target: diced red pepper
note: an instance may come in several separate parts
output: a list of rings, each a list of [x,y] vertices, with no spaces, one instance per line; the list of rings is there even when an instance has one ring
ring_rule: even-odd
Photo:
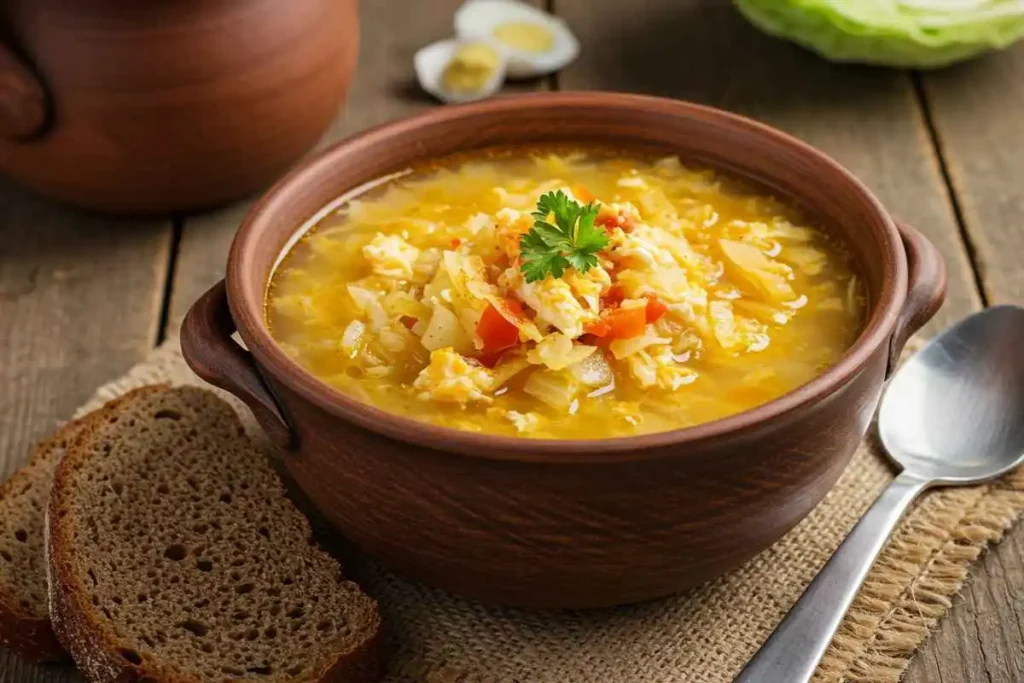
[[[503,310],[499,311],[494,305],[488,305],[480,319],[476,330],[484,345],[482,351],[484,356],[497,353],[516,345],[519,341],[519,329],[511,320],[521,319],[523,315],[522,306],[518,300],[508,298],[501,300],[500,305]]]
[[[452,249],[456,249],[461,245],[462,241],[460,238],[453,238],[451,241],[451,247]]]
[[[492,369],[495,367],[504,355],[505,351],[503,350],[492,353],[485,353],[476,357],[476,360],[485,367]]]
[[[577,185],[572,186],[571,190],[573,195],[579,202],[588,203],[592,202],[596,198],[585,186],[577,184]]]
[[[609,339],[625,339],[641,335],[645,330],[647,321],[646,314],[646,308],[638,307],[625,309],[615,309],[604,315],[598,320],[585,326],[584,331],[597,337]]]
[[[402,324],[406,327],[410,329],[416,325],[419,319],[411,316],[402,316],[400,319]]]
[[[618,306],[626,298],[623,288],[619,285],[613,285],[601,298],[603,306]]]
[[[647,303],[645,308],[646,320],[647,323],[651,323],[655,322],[665,314],[668,310],[667,306],[655,297],[650,295],[647,299]]]
[[[611,330],[611,327],[605,316],[593,322],[585,324],[584,329],[585,334],[593,336],[602,339],[608,336]]]
[[[595,224],[602,226],[610,230],[617,227],[628,233],[633,229],[635,222],[633,218],[621,213],[617,215],[605,214],[595,219]]]

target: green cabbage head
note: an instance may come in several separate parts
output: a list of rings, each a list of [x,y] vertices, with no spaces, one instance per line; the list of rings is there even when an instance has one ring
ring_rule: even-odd
[[[931,68],[944,66],[990,50],[1004,47],[1024,35],[1024,0],[735,0],[740,11],[754,24],[767,33],[792,40],[833,60],[915,68]]]

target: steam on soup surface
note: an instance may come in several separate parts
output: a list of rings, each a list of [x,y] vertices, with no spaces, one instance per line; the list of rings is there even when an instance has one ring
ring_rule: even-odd
[[[706,422],[755,407],[802,385],[836,362],[860,332],[865,305],[861,284],[843,247],[803,221],[795,209],[709,171],[686,168],[675,157],[656,160],[625,154],[533,149],[495,151],[445,160],[412,172],[337,208],[299,241],[278,267],[268,292],[267,318],[273,335],[296,361],[323,381],[372,405],[417,419],[467,430],[555,438],[602,438],[668,430]]]

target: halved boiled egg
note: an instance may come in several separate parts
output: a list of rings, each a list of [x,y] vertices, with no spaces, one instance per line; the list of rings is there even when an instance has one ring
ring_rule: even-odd
[[[423,89],[443,102],[452,103],[468,102],[489,97],[499,90],[505,78],[507,62],[503,49],[493,41],[478,38],[444,40],[420,49],[415,55],[414,64],[418,80]]]
[[[574,60],[579,53],[579,44],[567,25],[560,19],[530,5],[514,0],[469,0],[455,14],[455,29],[458,36],[464,39],[488,39],[498,41],[508,54],[508,76],[512,78],[527,78],[545,75],[559,70]]]

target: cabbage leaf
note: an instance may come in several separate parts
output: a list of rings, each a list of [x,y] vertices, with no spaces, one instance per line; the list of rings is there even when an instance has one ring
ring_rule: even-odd
[[[986,51],[1005,47],[1024,35],[1024,4],[1018,0],[736,0],[737,7],[748,20],[767,33],[794,41],[832,60],[912,68],[937,68],[972,57]]]

